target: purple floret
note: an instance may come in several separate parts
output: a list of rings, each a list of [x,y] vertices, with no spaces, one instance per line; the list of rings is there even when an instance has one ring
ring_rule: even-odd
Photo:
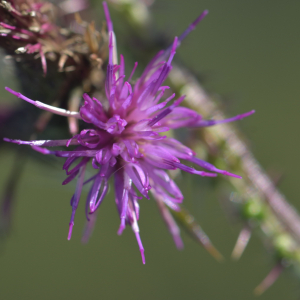
[[[128,224],[135,234],[142,257],[143,263],[145,263],[144,249],[140,238],[138,222],[139,218],[139,201],[143,198],[149,199],[149,190],[157,202],[162,216],[178,248],[182,248],[183,244],[180,237],[180,231],[172,216],[166,206],[173,210],[180,211],[180,204],[183,200],[183,196],[177,185],[170,177],[167,170],[174,170],[178,169],[196,175],[214,177],[219,173],[224,175],[240,178],[239,176],[217,168],[211,164],[196,157],[195,152],[176,140],[161,134],[170,130],[185,127],[195,127],[208,126],[238,120],[253,113],[253,111],[223,121],[207,120],[202,120],[202,116],[188,108],[179,106],[185,97],[183,96],[174,101],[175,94],[166,98],[165,93],[170,87],[162,85],[172,68],[171,64],[177,48],[182,40],[208,12],[206,11],[196,19],[179,38],[175,37],[173,44],[168,50],[159,52],[148,65],[141,76],[132,87],[130,81],[137,66],[136,62],[127,82],[124,72],[125,68],[124,57],[120,55],[120,65],[117,61],[115,36],[107,5],[104,1],[103,5],[108,26],[109,44],[109,57],[105,85],[105,93],[110,107],[105,110],[100,101],[85,94],[83,96],[84,102],[78,113],[57,108],[29,99],[21,94],[6,88],[10,92],[20,98],[40,108],[66,117],[74,116],[89,124],[90,128],[82,131],[68,140],[60,140],[26,141],[5,139],[5,141],[20,144],[29,145],[35,150],[45,154],[50,154],[66,158],[63,168],[68,176],[62,184],[66,184],[77,178],[77,184],[75,192],[71,200],[72,211],[69,227],[68,239],[71,238],[75,214],[80,198],[83,185],[91,182],[91,187],[86,201],[86,217],[89,222],[84,233],[83,241],[88,239],[95,223],[95,213],[99,207],[108,191],[109,178],[114,177],[115,200],[120,219],[118,234],[121,234]],[[89,163],[98,173],[85,181],[85,169]],[[54,147],[63,145],[67,147],[71,145],[76,147],[70,150],[49,150],[43,147]],[[190,166],[191,163],[208,171],[198,170]]]

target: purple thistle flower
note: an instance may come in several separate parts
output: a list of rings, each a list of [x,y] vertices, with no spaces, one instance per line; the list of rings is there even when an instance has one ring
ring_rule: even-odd
[[[88,183],[92,184],[86,200],[86,215],[88,222],[83,239],[87,240],[95,221],[95,214],[108,191],[108,182],[110,178],[114,177],[115,199],[120,218],[120,223],[118,234],[122,233],[126,225],[130,226],[135,234],[142,257],[145,264],[144,250],[139,233],[139,201],[144,197],[149,199],[149,190],[158,203],[161,213],[178,248],[182,247],[179,229],[168,209],[179,211],[183,196],[177,185],[170,177],[167,171],[178,169],[197,175],[215,177],[218,173],[238,178],[242,177],[219,169],[209,163],[197,158],[193,151],[175,139],[164,136],[163,132],[183,127],[194,127],[209,126],[239,120],[255,112],[253,111],[225,120],[202,120],[202,116],[188,108],[179,106],[185,97],[183,96],[174,101],[175,93],[165,99],[165,92],[170,87],[162,85],[172,68],[171,64],[177,48],[182,40],[208,12],[206,11],[196,19],[179,38],[175,37],[173,44],[169,49],[159,52],[148,65],[133,87],[130,80],[138,63],[136,63],[129,79],[125,81],[125,65],[123,55],[120,56],[120,64],[117,63],[116,44],[112,24],[106,2],[103,4],[108,27],[109,45],[109,59],[107,70],[105,86],[105,92],[109,107],[105,109],[101,101],[86,94],[83,95],[84,103],[78,112],[72,112],[47,105],[38,101],[32,100],[8,88],[5,89],[20,98],[42,109],[64,116],[72,116],[82,120],[89,125],[89,129],[85,129],[68,140],[44,140],[26,141],[6,139],[4,141],[25,145],[29,145],[35,150],[45,154],[50,154],[66,158],[63,168],[68,176],[62,184],[67,184],[77,177],[77,184],[75,192],[71,200],[72,211],[69,227],[68,239],[71,238],[75,214],[79,201],[83,185]],[[94,176],[85,181],[85,172],[87,165],[90,161],[96,172]],[[50,150],[46,148],[57,146],[77,146],[72,150],[65,151],[57,150]],[[202,171],[186,165],[181,161],[186,161],[189,165],[194,164],[209,171]]]

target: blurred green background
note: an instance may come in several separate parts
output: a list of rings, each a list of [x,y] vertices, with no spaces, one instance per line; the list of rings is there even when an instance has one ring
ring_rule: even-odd
[[[11,236],[2,244],[0,259],[0,299],[209,299],[254,299],[253,290],[273,267],[273,260],[263,246],[258,236],[254,235],[240,261],[232,262],[229,257],[241,225],[228,218],[219,201],[227,201],[229,194],[221,198],[213,191],[204,189],[203,194],[198,184],[203,179],[185,175],[179,183],[183,190],[186,203],[218,249],[227,257],[224,263],[217,263],[195,242],[183,232],[185,247],[184,251],[177,251],[153,201],[142,200],[140,226],[142,240],[145,248],[146,265],[142,264],[135,238],[129,227],[120,238],[117,234],[119,221],[111,191],[100,209],[94,233],[88,245],[82,245],[80,241],[85,219],[83,200],[78,209],[72,240],[67,242],[68,223],[71,212],[69,201],[75,185],[61,186],[65,173],[57,167],[49,167],[31,159],[23,175],[17,194],[18,199]],[[255,155],[265,169],[284,174],[279,187],[293,205],[300,210],[298,170],[300,166],[298,155],[300,148],[299,128],[300,124],[299,114],[300,42],[299,36],[300,22],[300,1],[294,0],[285,1],[191,0],[158,0],[153,4],[152,10],[157,28],[171,35],[179,35],[202,10],[209,9],[210,14],[184,42],[177,52],[177,59],[206,78],[205,85],[207,89],[223,96],[227,114],[232,115],[256,108],[256,114],[238,124],[249,139],[249,144]],[[264,294],[258,299],[299,299],[299,279],[286,270],[283,276]],[[2,189],[14,157],[10,149],[1,151],[0,162],[1,169],[0,178]],[[13,79],[10,72],[1,75],[6,84]],[[4,91],[0,99],[8,99],[8,95]],[[94,1],[100,12],[100,2]],[[87,195],[85,189],[82,199]]]

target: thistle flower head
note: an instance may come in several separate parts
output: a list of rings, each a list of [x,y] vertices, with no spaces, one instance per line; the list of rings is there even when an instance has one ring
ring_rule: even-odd
[[[208,12],[203,13],[179,38],[175,37],[173,44],[169,49],[159,52],[147,66],[133,86],[130,82],[138,63],[136,63],[129,77],[125,76],[125,62],[121,54],[119,64],[117,60],[116,41],[107,5],[103,2],[107,22],[109,42],[109,59],[107,67],[105,86],[105,99],[91,98],[88,94],[83,95],[84,102],[78,113],[52,107],[38,101],[34,101],[8,88],[7,90],[20,98],[42,109],[65,116],[72,116],[84,121],[85,129],[68,140],[25,141],[5,139],[10,142],[31,145],[33,149],[44,154],[50,154],[66,158],[63,168],[68,176],[62,184],[67,184],[77,177],[77,184],[75,192],[71,200],[72,212],[69,227],[68,239],[71,238],[75,214],[79,201],[83,185],[90,183],[91,187],[86,200],[86,216],[89,222],[94,223],[94,215],[108,192],[108,182],[110,178],[114,178],[115,201],[120,218],[120,223],[118,234],[122,233],[126,225],[130,225],[135,235],[145,264],[144,250],[139,233],[138,219],[140,214],[139,201],[143,198],[149,199],[149,191],[158,203],[163,217],[178,248],[182,247],[182,243],[179,233],[179,229],[166,208],[179,211],[183,196],[175,182],[170,177],[167,171],[178,169],[195,175],[213,177],[218,173],[239,178],[238,176],[217,168],[209,163],[197,158],[195,152],[177,140],[163,135],[170,130],[185,127],[195,127],[208,126],[240,119],[253,113],[253,111],[227,120],[218,121],[214,120],[205,120],[196,112],[188,108],[180,106],[185,96],[176,98],[174,94],[166,96],[169,87],[163,84],[172,68],[172,62],[177,48],[182,40]],[[85,181],[85,169],[90,162],[97,173]],[[47,148],[57,146],[76,146],[71,150],[51,150]],[[85,239],[90,233],[92,226],[88,226],[85,235]],[[195,169],[192,165],[203,168],[208,171]]]
[[[97,64],[105,58],[106,54],[103,50],[103,45],[106,44],[106,35],[95,30],[93,23],[80,22],[76,27],[80,27],[84,34],[79,34],[74,30],[58,26],[56,20],[58,7],[55,7],[52,3],[41,0],[10,0],[6,1],[0,0],[0,38],[6,40],[5,47],[11,53],[15,52],[17,55],[28,54],[35,54],[35,58],[40,58],[45,76],[47,72],[47,59],[54,61],[58,60],[58,65],[59,71],[72,71],[75,69],[74,65],[79,64],[82,59],[81,55],[91,53],[91,63]],[[85,8],[87,4],[82,0],[75,0],[73,1],[64,1],[60,6],[60,14],[64,14],[73,13]]]

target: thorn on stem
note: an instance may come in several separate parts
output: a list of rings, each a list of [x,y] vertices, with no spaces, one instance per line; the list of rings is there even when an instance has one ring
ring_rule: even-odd
[[[278,279],[279,275],[281,274],[284,269],[284,264],[283,266],[282,262],[278,262],[273,268],[270,272],[265,278],[254,290],[254,294],[258,296],[259,295],[260,295],[264,292],[271,286],[272,286],[274,282]]]
[[[251,236],[251,229],[247,226],[241,230],[236,243],[233,250],[231,257],[234,260],[239,260],[244,251],[247,246]]]

